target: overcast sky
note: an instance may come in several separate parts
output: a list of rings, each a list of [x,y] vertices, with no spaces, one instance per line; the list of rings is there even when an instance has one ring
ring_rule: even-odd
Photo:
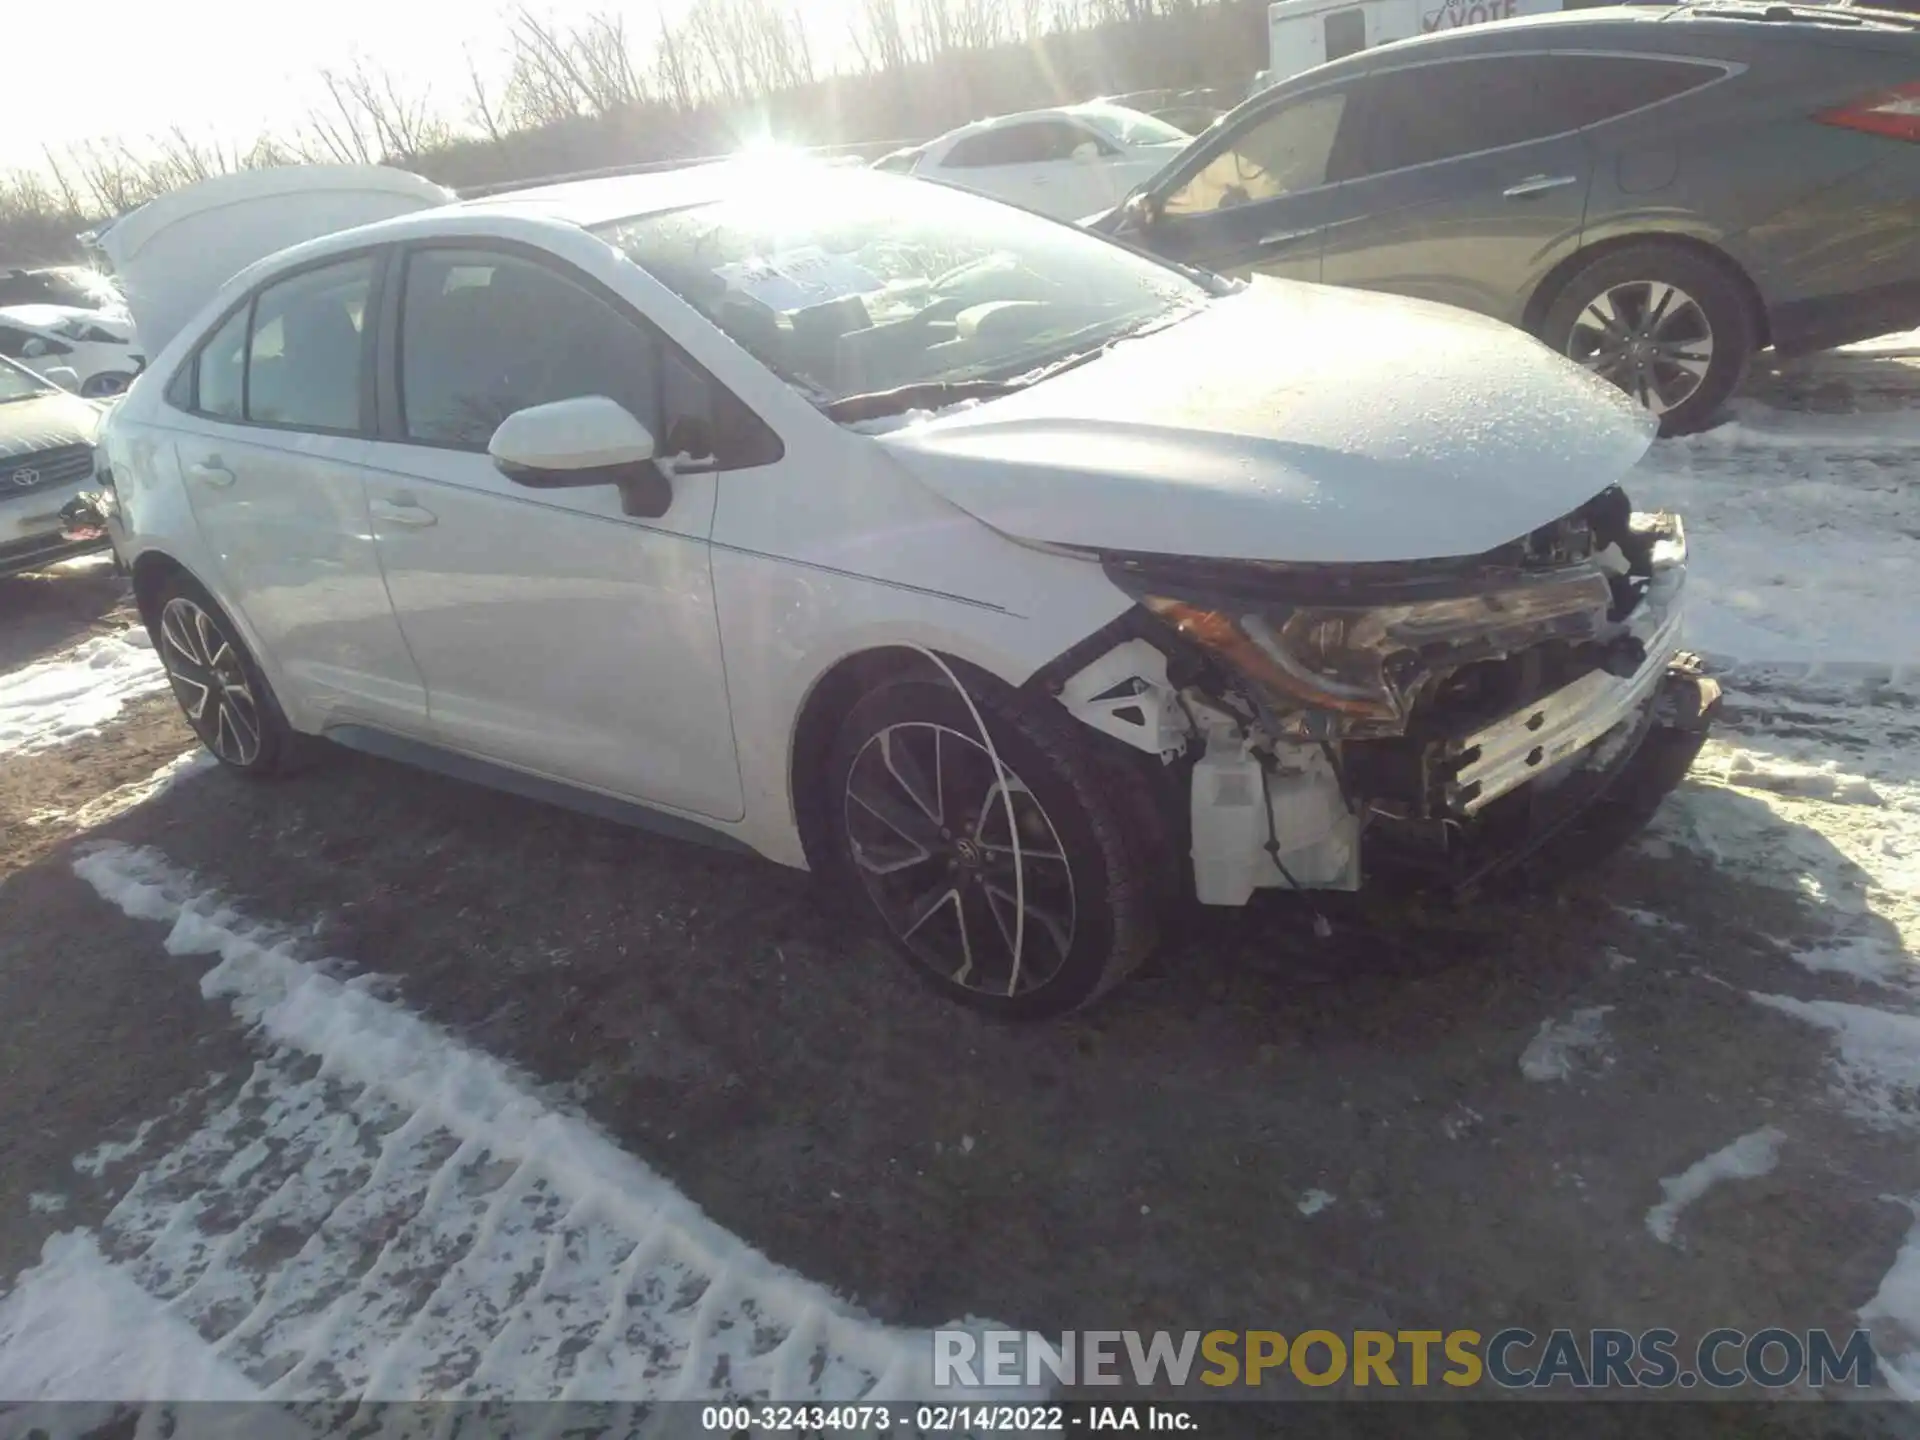
[[[465,53],[470,49],[485,70],[501,73],[505,20],[515,7],[499,0],[138,0],[0,0],[7,66],[6,106],[0,125],[0,169],[40,165],[44,146],[59,151],[86,140],[138,140],[179,126],[190,135],[248,144],[261,133],[292,130],[323,97],[317,72],[365,58],[428,90],[448,117],[464,116],[468,86]],[[600,12],[622,13],[636,39],[656,31],[663,0],[533,0],[530,9],[566,23]],[[844,0],[806,0],[810,21],[848,14]]]

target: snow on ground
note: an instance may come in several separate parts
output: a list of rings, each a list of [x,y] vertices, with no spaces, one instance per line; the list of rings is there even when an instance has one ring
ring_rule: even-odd
[[[1920,1129],[1920,683],[1883,684],[1824,671],[1740,672],[1728,687],[1726,719],[1697,762],[1690,781],[1662,807],[1650,843],[1690,849],[1729,873],[1800,895],[1828,932],[1812,944],[1781,947],[1807,974],[1798,994],[1748,992],[1753,1002],[1830,1034],[1829,1104],[1853,1121],[1879,1131]],[[1860,1320],[1871,1328],[1890,1388],[1907,1399],[1920,1398],[1920,1224],[1916,1226]],[[1920,1197],[1885,1197],[1920,1212]]]
[[[1526,1078],[1536,1081],[1567,1081],[1583,1070],[1603,1070],[1613,1064],[1603,1019],[1614,1007],[1605,1005],[1578,1009],[1564,1022],[1544,1021],[1519,1058],[1519,1068]]]
[[[1881,1377],[1895,1396],[1905,1401],[1920,1401],[1920,1205],[1909,1203],[1916,1220],[1894,1262],[1873,1298],[1859,1312],[1861,1320],[1873,1330]]]
[[[1628,484],[1636,506],[1682,511],[1690,546],[1688,643],[1721,663],[1825,662],[1920,666],[1920,485],[1920,364],[1905,366],[1907,357],[1920,357],[1920,331],[1817,357],[1801,373],[1803,384],[1829,380],[1851,390],[1885,385],[1887,409],[1862,393],[1852,414],[1818,414],[1772,407],[1752,398],[1735,401],[1731,421],[1703,434],[1659,442]],[[1866,380],[1861,371],[1872,364],[1903,378]]]
[[[409,1399],[908,1398],[929,1392],[931,1337],[881,1326],[722,1231],[663,1179],[585,1122],[557,1112],[513,1071],[373,993],[372,978],[337,979],[332,967],[300,960],[284,937],[241,918],[152,851],[101,844],[75,862],[75,872],[131,917],[170,922],[169,954],[216,957],[200,983],[272,1046],[235,1097],[196,1133],[145,1166],[95,1235],[59,1234],[0,1307],[0,1399],[51,1400],[78,1384],[91,1399],[211,1399],[240,1387],[271,1399]]]
[[[0,677],[0,755],[47,749],[95,731],[115,718],[129,701],[165,685],[165,673],[144,629],[131,628],[94,637],[66,652]]]
[[[25,816],[25,823],[35,825],[66,823],[78,830],[88,830],[103,824],[139,804],[157,797],[188,778],[215,768],[218,763],[209,751],[196,747],[157,769],[150,777],[116,787],[71,810],[47,808]]]
[[[1679,1175],[1661,1180],[1664,1199],[1646,1213],[1645,1224],[1651,1236],[1663,1243],[1673,1245],[1680,1214],[1719,1181],[1759,1178],[1771,1172],[1777,1163],[1779,1147],[1786,1137],[1778,1128],[1767,1127],[1742,1136],[1721,1149],[1694,1163]]]
[[[1885,665],[1920,666],[1920,488],[1911,479],[1920,469],[1920,415],[1826,416],[1771,410],[1742,401],[1735,422],[1705,434],[1658,443],[1629,485],[1636,506],[1681,511],[1690,545],[1688,643],[1718,662],[1866,662]]]

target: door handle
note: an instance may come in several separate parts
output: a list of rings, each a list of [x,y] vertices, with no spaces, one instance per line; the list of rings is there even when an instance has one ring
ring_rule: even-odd
[[[213,456],[202,462],[196,462],[189,465],[187,472],[190,477],[212,487],[225,489],[232,486],[237,478],[233,472],[222,465],[218,456]]]
[[[1578,177],[1570,175],[1562,176],[1537,175],[1520,181],[1502,191],[1505,199],[1520,199],[1577,184]]]
[[[1290,247],[1301,241],[1321,235],[1326,227],[1314,227],[1306,229],[1273,232],[1260,238],[1256,243],[1257,248],[1262,251],[1276,250]]]
[[[418,528],[430,527],[436,523],[438,516],[423,507],[407,502],[393,502],[382,500],[373,500],[370,505],[370,511],[374,518],[405,527]]]

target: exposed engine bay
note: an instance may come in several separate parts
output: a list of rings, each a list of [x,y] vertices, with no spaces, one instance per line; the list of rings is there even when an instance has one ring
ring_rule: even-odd
[[[1097,656],[1057,681],[1058,698],[1081,720],[1185,774],[1195,893],[1204,904],[1241,905],[1260,887],[1353,890],[1381,866],[1422,871],[1459,887],[1524,857],[1597,804],[1637,763],[1662,796],[1684,773],[1718,707],[1718,688],[1680,648],[1687,542],[1678,516],[1636,512],[1614,486],[1560,519],[1483,555],[1426,562],[1329,565],[1227,562],[1138,554],[1103,555],[1108,575],[1140,602],[1128,635],[1102,637]]]

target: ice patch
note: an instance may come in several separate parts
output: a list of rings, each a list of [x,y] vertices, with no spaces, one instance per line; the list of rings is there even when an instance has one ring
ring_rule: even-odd
[[[1301,1196],[1296,1205],[1297,1210],[1304,1216],[1316,1215],[1333,1204],[1337,1197],[1329,1192],[1317,1188],[1308,1190]]]
[[[1684,930],[1684,925],[1653,912],[1631,906],[1615,904],[1613,908],[1618,913],[1633,923],[1644,928],[1664,930]]]
[[[1781,995],[1750,992],[1752,1000],[1827,1030],[1836,1037],[1837,1049],[1833,1059],[1836,1096],[1848,1113],[1877,1128],[1920,1124],[1920,1016],[1829,1000],[1808,1001]]]
[[[1920,1203],[1907,1201],[1908,1208],[1915,1213],[1915,1221],[1875,1295],[1859,1311],[1860,1322],[1872,1331],[1879,1374],[1890,1390],[1902,1401],[1920,1401]]]
[[[229,1105],[137,1179],[104,1224],[104,1248],[143,1294],[161,1300],[231,1367],[274,1399],[511,1399],[644,1400],[669,1398],[894,1399],[931,1394],[932,1337],[879,1324],[756,1252],[705,1217],[683,1194],[584,1120],[558,1113],[515,1071],[372,993],[372,976],[343,982],[295,956],[289,942],[227,909],[152,851],[102,844],[75,862],[75,873],[132,916],[171,922],[169,953],[218,957],[200,983],[276,1046]]]
[[[0,678],[0,754],[27,753],[47,749],[94,732],[117,717],[128,702],[165,686],[165,672],[144,629],[131,628],[108,635],[96,636],[63,653]]]
[[[1664,1201],[1648,1210],[1644,1221],[1649,1234],[1662,1243],[1672,1245],[1680,1213],[1706,1193],[1717,1181],[1758,1178],[1771,1172],[1777,1164],[1779,1147],[1786,1137],[1782,1131],[1772,1126],[1748,1133],[1689,1167],[1677,1176],[1661,1179]]]
[[[45,824],[60,823],[81,831],[96,828],[140,804],[158,797],[189,777],[217,767],[218,763],[211,753],[201,747],[179,755],[146,778],[116,787],[71,811],[54,809],[41,811],[29,817],[29,823]]]
[[[68,1201],[64,1195],[54,1193],[34,1192],[28,1196],[29,1213],[49,1215],[61,1213],[66,1209]]]
[[[140,1124],[131,1138],[124,1142],[104,1142],[74,1159],[73,1168],[80,1173],[94,1178],[101,1177],[109,1167],[120,1163],[138,1152],[142,1148],[157,1121],[147,1120]]]
[[[1612,1005],[1578,1009],[1564,1022],[1544,1021],[1519,1058],[1519,1068],[1527,1079],[1539,1082],[1568,1081],[1582,1068],[1606,1069],[1613,1063],[1604,1026],[1604,1017],[1613,1009]]]
[[[23,1273],[0,1308],[0,1401],[95,1401],[165,1399],[185,1402],[258,1399],[262,1391],[220,1358],[191,1326],[138,1286],[124,1270],[109,1263],[84,1232],[52,1236],[43,1247],[41,1264]]]

